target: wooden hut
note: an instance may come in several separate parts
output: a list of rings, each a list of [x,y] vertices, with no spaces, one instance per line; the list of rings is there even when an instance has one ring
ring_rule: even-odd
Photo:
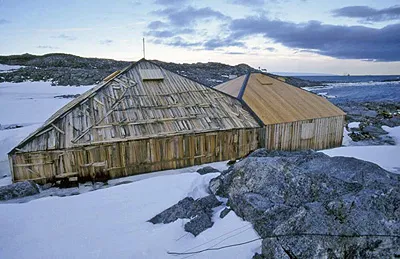
[[[274,78],[263,73],[251,73],[226,82],[217,86],[215,88],[236,98],[251,109],[253,114],[261,120],[264,126],[265,132],[264,143],[259,144],[269,149],[290,150],[309,149],[322,149],[336,147],[341,145],[343,132],[345,113],[326,99],[322,97],[299,88],[290,85],[284,82],[284,80]]]
[[[95,178],[112,178],[153,171],[178,168],[217,161],[240,158],[260,146],[262,125],[238,99],[167,70],[149,61],[143,59],[108,77],[101,83],[72,101],[58,111],[46,121],[44,125],[30,135],[8,154],[14,182],[29,179],[42,183],[55,181],[59,179],[85,180]]]

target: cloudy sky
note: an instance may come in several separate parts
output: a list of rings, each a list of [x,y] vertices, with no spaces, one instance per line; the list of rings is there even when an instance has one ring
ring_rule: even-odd
[[[0,55],[28,53],[39,54],[54,52],[72,53],[79,56],[110,58],[122,60],[137,60],[142,58],[142,37],[146,39],[146,58],[174,62],[201,62],[214,61],[232,64],[246,63],[254,67],[260,67],[271,71],[307,72],[341,74],[400,74],[400,6],[398,0],[224,0],[217,1],[175,0],[152,0],[132,1],[88,0],[84,1],[64,0],[0,0]]]

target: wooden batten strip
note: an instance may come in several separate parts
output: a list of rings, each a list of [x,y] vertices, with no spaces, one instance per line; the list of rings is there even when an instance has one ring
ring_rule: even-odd
[[[29,168],[26,168],[27,171],[31,172],[31,173],[40,177],[41,176],[40,173],[36,172]]]
[[[117,106],[123,99],[128,90],[129,89],[125,89],[121,95],[114,103],[111,108],[99,121],[92,125],[90,127],[83,131],[83,133],[74,139],[70,141],[73,143],[75,143],[86,135],[93,127],[98,125],[99,124],[112,113]]]
[[[24,167],[35,166],[39,166],[49,164],[53,164],[53,162],[44,162],[40,163],[36,163],[22,164],[16,164],[13,166],[18,167]]]
[[[97,103],[103,106],[105,106],[103,105],[105,104],[100,101],[95,97],[92,99]]]
[[[47,129],[42,131],[36,135],[36,137],[40,136],[52,130],[53,128],[50,127],[48,128]]]
[[[52,122],[51,126],[59,132],[64,135],[65,135],[65,132],[63,131],[54,124]]]

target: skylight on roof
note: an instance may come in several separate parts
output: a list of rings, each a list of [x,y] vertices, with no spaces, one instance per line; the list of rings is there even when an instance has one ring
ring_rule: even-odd
[[[139,72],[141,77],[143,81],[148,80],[163,80],[164,78],[164,76],[161,70],[162,69],[139,69]]]

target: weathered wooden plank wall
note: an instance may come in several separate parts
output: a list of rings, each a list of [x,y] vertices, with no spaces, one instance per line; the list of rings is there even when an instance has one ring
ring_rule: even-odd
[[[265,130],[261,128],[253,129],[239,129],[193,134],[184,134],[172,136],[120,141],[109,143],[94,144],[62,150],[53,150],[33,152],[17,152],[9,156],[13,172],[14,181],[33,179],[41,183],[53,181],[56,175],[75,172],[79,173],[80,179],[90,179],[92,174],[96,174],[96,178],[102,176],[113,178],[160,170],[179,168],[200,164],[239,158],[260,147],[260,139],[264,139],[261,135]]]
[[[344,120],[344,116],[335,116],[337,117],[319,118],[310,120],[298,121],[287,123],[268,125],[265,126],[265,148],[272,150],[286,150],[323,149],[341,146],[342,141]]]

